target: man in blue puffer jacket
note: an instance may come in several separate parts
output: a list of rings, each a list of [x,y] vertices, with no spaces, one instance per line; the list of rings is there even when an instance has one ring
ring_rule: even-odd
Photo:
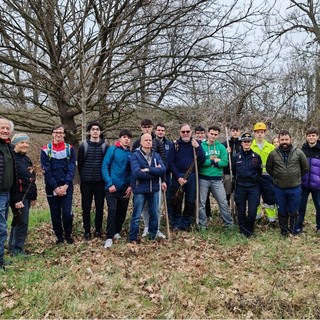
[[[130,159],[132,175],[131,178],[131,185],[134,196],[133,199],[133,212],[130,227],[129,241],[133,242],[137,241],[140,218],[145,202],[148,202],[149,214],[149,239],[151,240],[155,239],[158,229],[158,204],[159,194],[158,196],[159,188],[159,178],[163,176],[166,172],[166,168],[159,154],[153,151],[152,150],[152,136],[147,133],[141,136],[140,142],[141,146],[132,154]]]
[[[305,216],[309,193],[311,193],[314,204],[316,211],[316,229],[319,234],[320,230],[320,149],[319,132],[317,128],[311,127],[306,130],[306,143],[303,144],[302,149],[308,160],[309,166],[310,171],[302,177],[302,190],[300,206],[299,211],[299,215],[298,224],[296,227],[296,233],[301,233],[303,229],[303,225]]]

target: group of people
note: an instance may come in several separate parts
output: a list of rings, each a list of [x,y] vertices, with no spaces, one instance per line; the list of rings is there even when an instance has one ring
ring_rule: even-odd
[[[131,144],[132,132],[127,129],[120,130],[118,140],[109,147],[103,139],[103,126],[98,122],[90,122],[87,127],[87,140],[80,144],[77,155],[73,146],[65,142],[65,129],[63,125],[56,125],[52,131],[53,139],[41,149],[41,165],[44,173],[45,189],[50,210],[52,225],[57,245],[66,242],[72,244],[73,215],[72,206],[74,176],[77,168],[79,172],[83,223],[85,241],[103,235],[104,200],[108,209],[105,248],[110,248],[115,240],[121,239],[122,227],[126,217],[130,197],[133,193],[133,210],[130,224],[129,241],[135,243],[139,238],[139,227],[142,216],[144,223],[143,236],[148,236],[150,240],[166,237],[160,230],[161,205],[164,196],[171,229],[189,231],[194,220],[201,231],[207,229],[210,213],[210,193],[215,198],[225,228],[232,228],[234,223],[230,208],[235,201],[239,231],[246,237],[253,237],[255,222],[261,218],[261,202],[271,227],[275,227],[277,214],[281,235],[302,233],[308,197],[311,192],[316,210],[316,227],[320,233],[320,150],[319,133],[316,128],[309,128],[306,132],[306,141],[301,150],[293,146],[290,133],[285,130],[279,131],[277,146],[265,140],[267,126],[260,121],[253,126],[253,135],[248,132],[242,133],[238,125],[231,125],[226,133],[227,139],[222,144],[219,140],[221,131],[218,126],[210,126],[207,131],[200,125],[193,132],[189,124],[184,124],[180,127],[178,140],[170,141],[166,136],[166,126],[160,122],[154,128],[151,120],[145,118],[141,123],[141,136]],[[37,193],[32,163],[27,154],[30,138],[22,132],[10,137],[14,124],[9,120],[1,118],[0,125],[0,267],[4,268],[4,244],[6,239],[8,210],[10,204],[13,212],[13,219],[9,242],[9,250],[12,255],[24,254],[24,244],[27,236],[29,207],[36,201]],[[94,233],[91,227],[91,212],[93,200],[95,205]]]

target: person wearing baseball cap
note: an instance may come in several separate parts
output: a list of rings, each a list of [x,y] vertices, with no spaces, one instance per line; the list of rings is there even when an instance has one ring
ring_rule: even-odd
[[[260,180],[260,194],[262,197],[264,203],[265,213],[269,223],[270,223],[270,226],[275,227],[276,223],[276,210],[273,183],[271,176],[267,173],[266,168],[266,164],[269,154],[276,148],[265,139],[267,128],[266,124],[262,122],[257,122],[253,127],[254,134],[254,138],[252,142],[251,149],[256,153],[260,155],[262,162],[262,166],[263,170],[261,179]],[[260,206],[258,208],[257,219],[261,219],[261,215]]]
[[[250,133],[243,133],[240,139],[241,141],[241,150],[233,157],[232,166],[232,170],[234,175],[235,193],[235,200],[237,207],[239,229],[240,233],[249,238],[254,235],[254,225],[257,214],[257,210],[260,200],[260,188],[259,186],[262,173],[262,164],[261,157],[251,149],[252,137]],[[246,210],[249,213],[246,216]],[[248,210],[245,209],[248,207]]]

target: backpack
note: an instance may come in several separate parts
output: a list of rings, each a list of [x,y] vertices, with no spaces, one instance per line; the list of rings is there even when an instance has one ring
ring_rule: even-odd
[[[49,160],[51,160],[52,156],[52,142],[50,142],[47,144],[48,154]],[[67,158],[68,161],[70,158],[70,153],[71,155],[70,148],[70,144],[66,143],[65,142],[65,146]]]
[[[83,142],[84,150],[84,158],[85,158],[88,148],[88,142],[86,141]],[[103,154],[104,156],[105,154],[105,152],[107,147],[106,143],[103,143],[101,146]]]

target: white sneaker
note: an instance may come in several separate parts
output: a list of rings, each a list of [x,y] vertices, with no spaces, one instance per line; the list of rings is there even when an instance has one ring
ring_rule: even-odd
[[[114,235],[114,239],[118,240],[121,239],[121,235],[118,233],[117,233]]]
[[[149,234],[148,227],[145,227],[143,233],[142,232],[142,237],[145,237]]]
[[[160,231],[158,231],[156,237],[164,239],[166,239],[166,236]]]
[[[104,248],[108,249],[106,248],[111,248],[112,244],[113,244],[113,240],[112,239],[108,239],[105,241]]]

